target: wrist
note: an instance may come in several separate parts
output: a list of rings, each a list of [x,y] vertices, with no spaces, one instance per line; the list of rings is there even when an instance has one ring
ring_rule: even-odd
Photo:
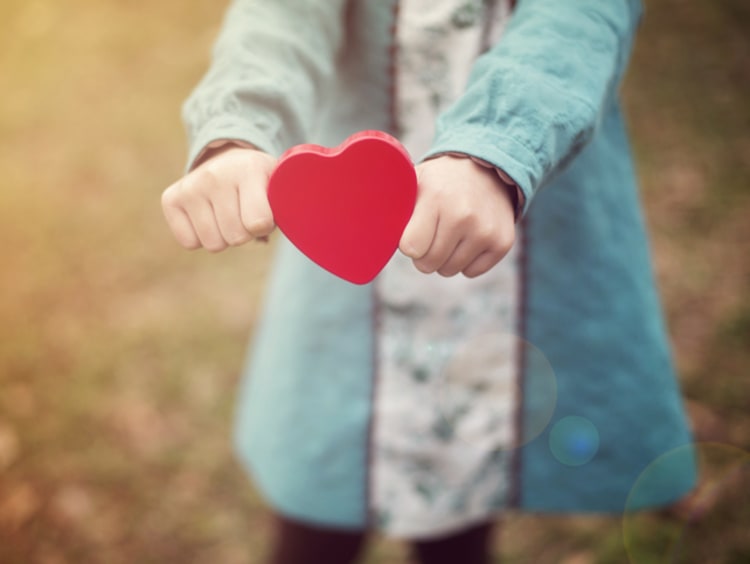
[[[509,198],[513,207],[515,222],[519,220],[524,207],[525,201],[523,193],[517,183],[506,173],[502,169],[491,163],[482,159],[469,154],[455,151],[450,151],[432,155],[425,160],[430,160],[441,157],[450,157],[462,159],[468,159],[478,166],[488,170],[494,171],[499,184],[499,188],[505,191]]]
[[[209,143],[200,151],[191,165],[189,170],[193,170],[209,160],[229,150],[238,148],[258,150],[255,146],[248,142],[238,139],[218,139]]]

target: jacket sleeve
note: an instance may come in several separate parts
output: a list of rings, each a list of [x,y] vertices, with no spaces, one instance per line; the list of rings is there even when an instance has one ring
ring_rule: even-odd
[[[520,0],[501,40],[477,60],[472,70],[465,93],[438,118],[434,142],[427,156],[448,152],[461,152],[484,160],[504,171],[517,183],[523,194],[525,213],[535,192],[544,185],[591,140],[607,106],[615,102],[618,87],[627,64],[634,36],[641,14],[641,3],[637,0]]]
[[[212,62],[208,71],[183,105],[182,114],[188,135],[189,147],[188,167],[210,142],[220,139],[244,141],[276,156],[290,146],[304,141],[307,137],[316,108],[321,104],[332,81],[343,32],[343,0],[232,0],[213,50]]]

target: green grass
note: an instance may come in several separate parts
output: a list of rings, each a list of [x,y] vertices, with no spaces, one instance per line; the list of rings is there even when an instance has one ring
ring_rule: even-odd
[[[3,103],[0,107],[0,239],[4,242],[0,300],[0,563],[258,563],[270,531],[268,514],[232,456],[229,445],[234,391],[246,344],[256,318],[271,249],[259,244],[220,255],[181,252],[168,234],[159,209],[159,194],[182,170],[185,147],[178,106],[203,72],[223,8],[214,2],[124,2],[8,0],[1,4],[0,74],[3,78]],[[750,38],[750,11],[744,1],[653,0],[649,5],[624,91],[641,176],[646,215],[652,231],[655,262],[685,393],[699,439],[750,450],[750,347],[750,237],[748,189],[750,182]],[[707,460],[708,476],[724,468],[741,468],[713,494],[701,499],[701,518],[686,526],[693,504],[632,519],[630,553],[637,562],[667,562],[675,534],[681,535],[679,562],[740,562],[749,560],[748,472],[739,450],[726,449],[724,460]],[[627,563],[622,518],[508,516],[497,553],[507,562]],[[367,562],[403,562],[404,550],[397,542],[375,541]]]

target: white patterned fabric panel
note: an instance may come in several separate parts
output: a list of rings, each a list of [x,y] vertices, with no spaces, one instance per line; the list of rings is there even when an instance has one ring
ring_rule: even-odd
[[[515,388],[517,341],[518,249],[514,249],[499,265],[473,281],[460,275],[450,278],[421,274],[398,252],[375,283],[378,308],[378,354],[374,404],[374,426],[372,436],[371,507],[380,528],[395,536],[422,538],[438,535],[485,519],[506,505],[517,394]],[[497,40],[509,14],[508,2],[481,0],[402,0],[397,28],[396,109],[401,139],[414,157],[428,150],[436,116],[464,90],[472,62],[490,42]]]

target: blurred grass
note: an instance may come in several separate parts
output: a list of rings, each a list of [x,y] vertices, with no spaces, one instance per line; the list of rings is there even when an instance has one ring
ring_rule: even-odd
[[[256,245],[219,255],[180,252],[165,229],[159,207],[159,194],[183,169],[184,141],[178,113],[181,102],[203,72],[223,8],[214,2],[93,1],[5,0],[0,7],[0,74],[3,78],[3,102],[0,108],[0,240],[4,241],[0,295],[0,563],[131,562],[249,563],[258,562],[270,529],[267,514],[232,457],[229,444],[233,394],[247,336],[256,317],[269,254],[267,246]],[[750,178],[750,9],[744,1],[651,0],[624,93],[642,179],[645,210],[652,232],[656,267],[689,407],[699,441],[728,445],[722,463],[707,455],[708,477],[725,468],[739,470],[708,482],[695,503],[632,520],[630,552],[638,562],[750,562],[749,472],[740,452],[750,450],[750,263],[749,188]],[[508,562],[565,562],[572,564],[627,562],[621,518],[512,516],[508,517],[499,550]],[[374,544],[367,562],[403,562],[401,546],[383,541]],[[676,533],[684,550],[670,560]]]

